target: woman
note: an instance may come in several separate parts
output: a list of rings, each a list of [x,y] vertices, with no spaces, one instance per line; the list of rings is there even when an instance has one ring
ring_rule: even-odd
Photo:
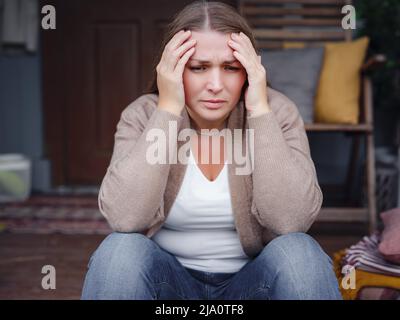
[[[295,105],[285,96],[267,86],[265,70],[257,53],[251,30],[242,17],[232,8],[222,3],[201,1],[190,4],[181,11],[170,25],[163,44],[152,93],[141,96],[124,110],[117,128],[113,155],[99,192],[99,208],[115,232],[108,236],[91,257],[81,299],[341,299],[331,260],[314,239],[305,233],[314,221],[321,207],[322,197],[302,120]],[[172,123],[180,133],[185,129],[194,129],[196,133],[190,135],[188,164],[183,161],[163,163],[149,161],[149,151],[154,146],[150,138],[155,129],[163,133],[168,150],[158,150],[158,155],[163,154],[168,159],[177,159],[173,151],[182,149],[183,143],[170,128]],[[240,148],[252,162],[250,172],[240,171],[238,157],[228,153],[230,141],[225,133],[238,133],[241,140],[233,139],[235,148],[240,143]],[[254,139],[248,139],[247,131],[253,132]],[[219,161],[209,161],[215,155],[219,155]],[[217,143],[207,143],[216,138]]]

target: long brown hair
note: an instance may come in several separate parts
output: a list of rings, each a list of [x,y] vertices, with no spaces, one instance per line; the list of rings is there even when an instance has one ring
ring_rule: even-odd
[[[172,20],[167,26],[160,49],[153,64],[153,76],[147,88],[147,93],[158,93],[157,82],[157,76],[156,67],[160,60],[165,47],[175,34],[181,30],[202,31],[210,30],[225,33],[237,33],[242,32],[248,36],[258,54],[259,50],[251,29],[244,17],[241,16],[234,7],[221,2],[208,2],[204,1],[196,1],[188,5],[175,15]],[[243,99],[243,95],[245,88],[248,84],[246,79],[242,92],[241,100]]]

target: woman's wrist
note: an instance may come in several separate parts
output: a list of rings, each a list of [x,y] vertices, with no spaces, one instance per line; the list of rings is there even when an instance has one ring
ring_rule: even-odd
[[[269,113],[271,110],[268,104],[254,108],[248,108],[248,113],[250,114],[247,116],[251,118],[256,117]]]
[[[169,112],[175,115],[180,116],[181,114],[182,109],[177,107],[161,103],[159,103],[158,106],[159,109]]]

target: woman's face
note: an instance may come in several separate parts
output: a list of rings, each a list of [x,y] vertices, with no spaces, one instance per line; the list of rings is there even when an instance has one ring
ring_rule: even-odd
[[[230,34],[226,34],[214,31],[204,31],[200,32],[192,31],[191,39],[196,39],[195,51],[187,63],[183,75],[183,83],[184,87],[186,104],[188,107],[188,112],[191,117],[200,128],[216,128],[221,129],[224,121],[238,102],[240,97],[242,88],[246,80],[247,74],[245,69],[233,55],[233,50],[229,47],[227,43],[230,38]],[[220,100],[221,102],[213,103],[206,100]]]

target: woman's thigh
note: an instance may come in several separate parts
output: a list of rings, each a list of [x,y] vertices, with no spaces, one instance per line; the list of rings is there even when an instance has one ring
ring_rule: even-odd
[[[174,256],[164,250],[149,238],[139,233],[122,233],[114,232],[106,237],[91,257],[89,262],[82,293],[82,299],[132,299],[143,300],[166,299],[196,299],[200,290],[196,282]]]
[[[245,265],[231,280],[226,289],[225,299],[260,299],[264,300],[275,299],[292,299],[296,300],[307,299],[342,299],[340,293],[337,280],[333,270],[332,260],[312,237],[304,233],[290,233],[278,237],[274,239],[266,245],[259,255]]]

